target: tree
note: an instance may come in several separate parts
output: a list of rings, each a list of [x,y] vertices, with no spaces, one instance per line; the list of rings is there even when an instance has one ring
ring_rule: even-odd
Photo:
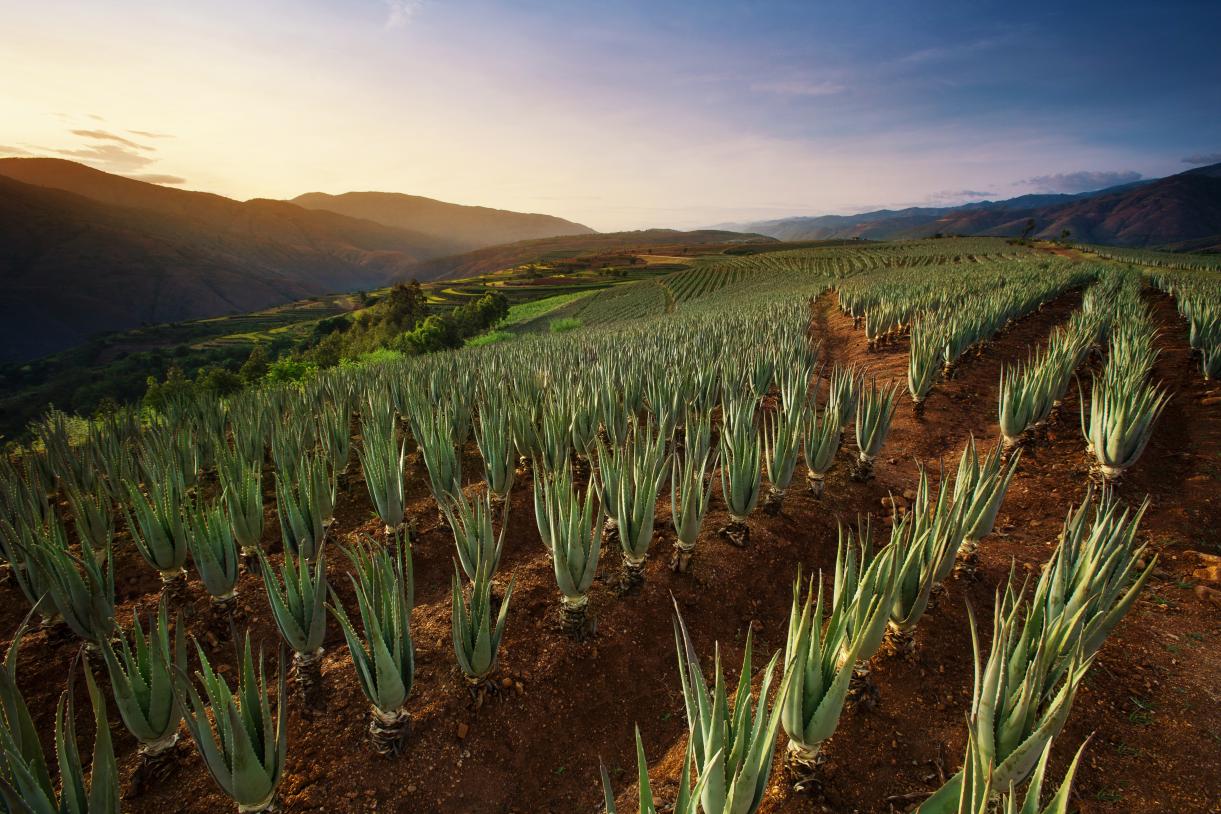
[[[405,284],[396,284],[391,290],[386,300],[385,307],[385,321],[403,330],[411,330],[426,315],[426,300],[418,280],[412,280]]]
[[[255,346],[248,357],[239,370],[239,375],[248,385],[257,382],[266,376],[268,368],[268,361],[266,349],[261,344]]]
[[[146,381],[147,387],[143,400],[144,407],[162,413],[168,406],[191,398],[194,393],[194,385],[183,373],[180,367],[171,366],[167,372],[165,382],[158,383],[154,376],[149,376]]]
[[[195,384],[197,391],[208,394],[214,397],[224,397],[239,392],[243,387],[244,382],[240,375],[220,366],[212,366],[199,370]]]
[[[1029,218],[1026,223],[1022,236],[1022,240],[1028,240],[1036,228],[1036,222],[1033,218]]]

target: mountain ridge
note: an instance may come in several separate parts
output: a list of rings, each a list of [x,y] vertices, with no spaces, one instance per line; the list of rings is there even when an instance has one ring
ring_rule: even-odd
[[[1034,237],[1055,239],[1067,228],[1074,240],[1140,247],[1185,245],[1210,247],[1221,246],[1221,163],[1192,169],[1163,178],[1138,181],[1104,189],[1068,195],[1028,195],[996,201],[980,201],[952,207],[913,207],[897,210],[886,209],[847,215],[801,216],[721,226],[762,233],[784,240],[813,240],[857,237],[882,240],[927,237],[937,233],[989,236],[1013,236],[1023,234],[1030,219],[1035,219]]]
[[[315,211],[330,211],[383,224],[395,228],[410,228],[414,231],[430,235],[443,235],[471,250],[486,246],[549,237],[596,233],[588,227],[556,216],[450,203],[422,196],[380,191],[353,191],[335,195],[318,192],[306,193],[291,199],[290,203]]]

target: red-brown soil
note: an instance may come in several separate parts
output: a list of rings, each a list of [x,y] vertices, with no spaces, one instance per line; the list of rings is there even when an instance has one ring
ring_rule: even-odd
[[[592,597],[598,636],[576,644],[556,629],[557,588],[533,523],[529,482],[516,485],[500,578],[516,580],[499,674],[521,684],[474,710],[454,663],[448,625],[453,542],[427,495],[421,463],[410,463],[410,514],[422,527],[414,542],[417,605],[413,619],[419,664],[410,704],[415,728],[405,754],[390,760],[375,757],[364,743],[367,711],[337,626],[330,624],[324,673],[330,695],[327,714],[307,719],[292,699],[287,773],[280,789],[288,812],[593,812],[600,808],[598,760],[605,759],[620,794],[621,810],[635,811],[633,726],[639,724],[659,798],[672,800],[686,738],[674,650],[671,595],[682,610],[708,672],[719,641],[728,673],[735,676],[747,630],[754,629],[756,672],[783,643],[794,574],[833,568],[837,519],[884,513],[883,498],[914,486],[917,459],[953,467],[970,432],[989,447],[996,436],[996,390],[1000,363],[1019,360],[1081,301],[1073,291],[1018,322],[933,391],[922,421],[903,403],[870,484],[848,481],[850,438],[820,500],[797,488],[805,480],[800,465],[781,516],[753,515],[751,547],[739,551],[714,533],[727,520],[718,497],[704,527],[693,575],[675,575],[666,567],[671,540],[667,490],[658,504],[658,531],[642,590],[622,598],[612,591],[618,555],[608,551]],[[1053,753],[1056,778],[1083,739],[1094,732],[1075,789],[1081,812],[1216,812],[1221,793],[1221,612],[1193,596],[1189,549],[1221,552],[1221,409],[1200,404],[1209,391],[1187,349],[1185,329],[1168,298],[1151,293],[1162,353],[1154,376],[1177,393],[1142,460],[1121,488],[1127,499],[1152,498],[1141,533],[1161,558],[1144,595],[1100,653]],[[994,592],[1011,568],[1033,575],[1049,555],[1065,512],[1085,494],[1088,466],[1078,428],[1075,387],[1048,436],[1025,451],[994,534],[983,542],[978,582],[950,581],[938,604],[919,623],[915,662],[876,657],[872,668],[882,703],[870,712],[847,710],[825,752],[823,793],[817,798],[793,794],[778,759],[763,812],[904,812],[961,762],[973,676],[966,603],[971,602],[987,640]],[[20,657],[19,680],[49,743],[54,705],[76,642],[31,634]],[[882,378],[906,375],[905,341],[872,353],[827,296],[812,305],[812,332],[824,340],[824,359],[865,363]],[[124,803],[129,812],[210,812],[230,809],[191,746],[184,746],[180,768],[165,785]],[[157,580],[122,533],[117,541],[121,623],[155,608]],[[242,576],[239,616],[274,661],[278,640],[258,577]],[[332,538],[342,541],[379,528],[358,473],[340,503]],[[189,624],[211,654],[231,666],[232,651],[225,625],[208,625],[202,588],[193,582],[195,617]],[[14,586],[1,587],[0,629],[10,635],[26,609]],[[135,765],[134,745],[110,709],[123,774]],[[342,556],[332,556],[332,583],[352,608]],[[274,499],[268,495],[266,545],[276,550]],[[463,463],[468,483],[479,480],[479,460],[472,446]],[[81,731],[90,732],[81,698]]]

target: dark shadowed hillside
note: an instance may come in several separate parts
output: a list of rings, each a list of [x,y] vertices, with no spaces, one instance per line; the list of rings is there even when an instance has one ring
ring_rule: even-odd
[[[1,361],[21,360],[72,347],[97,332],[134,328],[143,324],[202,318],[258,309],[314,295],[376,287],[428,272],[415,264],[427,259],[459,253],[469,246],[469,236],[454,238],[434,232],[415,231],[324,210],[307,209],[289,202],[263,199],[239,201],[212,194],[169,188],[118,176],[60,159],[0,158],[0,267]]]
[[[279,240],[250,230],[214,231],[183,215],[105,205],[81,196],[0,178],[0,359],[7,361],[29,358],[73,346],[96,332],[252,310],[328,291],[373,287],[400,277],[419,255],[390,250],[376,251],[351,245],[321,226],[308,233],[294,228],[291,218],[280,222]],[[275,223],[275,212],[264,215]]]
[[[466,249],[562,235],[592,234],[593,230],[585,226],[554,216],[448,203],[424,197],[389,192],[351,192],[338,195],[307,193],[293,199],[292,203],[313,210],[326,210],[448,240]]]

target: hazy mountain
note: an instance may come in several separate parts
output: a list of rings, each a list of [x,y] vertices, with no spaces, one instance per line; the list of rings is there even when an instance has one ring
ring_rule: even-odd
[[[1074,240],[1138,247],[1167,246],[1207,247],[1221,242],[1221,165],[1212,165],[1156,180],[1139,182],[1075,195],[1028,195],[1006,200],[976,202],[957,207],[915,208],[877,211],[844,216],[795,217],[733,226],[787,240],[808,240],[840,238],[894,239],[924,237],[937,233],[1004,236],[1021,234],[1033,217],[1038,237],[1056,238],[1067,228]]]
[[[336,195],[314,192],[293,198],[292,203],[312,210],[326,210],[444,239],[460,245],[463,251],[487,246],[564,235],[591,234],[595,231],[583,225],[552,216],[448,203],[424,197],[389,192],[352,192]]]

